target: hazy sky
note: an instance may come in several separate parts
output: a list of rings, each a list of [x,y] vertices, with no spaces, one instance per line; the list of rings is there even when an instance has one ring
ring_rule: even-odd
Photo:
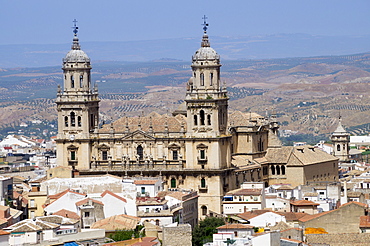
[[[243,36],[263,34],[292,33],[302,33],[320,35],[359,35],[370,34],[370,0],[224,0],[132,0],[128,1],[124,0],[63,0],[59,1],[51,0],[21,0],[7,1],[3,0],[0,6],[0,44],[45,44],[66,43],[71,41],[72,33],[72,20],[76,18],[80,29],[79,34],[81,41],[112,41],[149,40],[166,38],[197,37],[202,34],[202,16],[207,14],[210,25],[209,36]]]

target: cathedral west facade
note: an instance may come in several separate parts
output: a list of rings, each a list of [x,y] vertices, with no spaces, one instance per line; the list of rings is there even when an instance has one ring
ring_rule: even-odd
[[[91,69],[90,58],[81,50],[76,31],[73,41],[72,48],[63,60],[64,87],[59,88],[56,101],[58,113],[57,159],[60,166],[69,166],[81,175],[99,175],[108,173],[120,176],[141,176],[148,177],[161,176],[164,181],[164,189],[190,189],[198,191],[199,195],[198,201],[200,216],[214,216],[222,213],[222,198],[227,191],[238,188],[243,181],[264,181],[266,185],[278,182],[289,182],[289,175],[297,169],[291,169],[286,160],[275,161],[272,153],[280,153],[281,145],[277,135],[278,125],[275,116],[268,118],[253,113],[229,112],[226,86],[220,83],[220,57],[211,45],[205,28],[200,47],[192,57],[192,75],[187,84],[185,99],[185,109],[176,112],[172,115],[160,115],[154,112],[146,116],[126,117],[99,128],[99,101],[97,88],[92,86],[90,74]],[[331,168],[336,159],[324,158],[318,162],[330,164],[330,181],[337,171]],[[318,170],[311,168],[314,173],[309,177],[301,174],[302,183],[314,178]],[[287,155],[293,150],[286,150]]]

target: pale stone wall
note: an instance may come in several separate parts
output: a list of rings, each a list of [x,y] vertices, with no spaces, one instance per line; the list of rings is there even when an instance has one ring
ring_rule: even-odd
[[[163,228],[163,246],[191,246],[192,244],[192,233],[191,226],[188,224],[180,224],[182,225],[174,226],[168,226]]]
[[[329,213],[303,223],[301,223],[304,228],[312,227],[313,228],[321,228],[325,229],[329,233],[359,233],[359,226],[360,216],[365,215],[365,208],[359,205],[352,203],[353,204],[348,204],[341,207],[340,208]]]

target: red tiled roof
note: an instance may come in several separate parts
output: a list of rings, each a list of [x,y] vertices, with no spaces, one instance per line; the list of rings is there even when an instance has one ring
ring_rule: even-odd
[[[250,229],[254,228],[253,226],[244,224],[228,224],[215,228],[218,229]]]
[[[356,204],[363,207],[367,208],[369,206],[367,204],[355,201],[351,201],[351,202],[346,203],[341,206],[341,207],[346,206],[350,204]]]
[[[10,232],[2,230],[0,230],[0,235],[9,235],[10,233]]]
[[[150,185],[154,184],[158,182],[158,180],[135,180],[134,183],[136,185]]]
[[[262,189],[238,189],[236,190],[230,191],[225,194],[227,195],[261,195],[262,191]]]
[[[80,206],[88,202],[89,200],[95,203],[97,203],[103,205],[104,205],[103,203],[97,200],[91,198],[87,198],[85,199],[84,199],[75,203],[77,205],[75,206]]]
[[[52,199],[58,199],[64,195],[69,192],[80,195],[85,196],[87,195],[85,194],[79,193],[69,189],[66,190],[61,192],[53,195],[49,195],[49,198]]]
[[[105,190],[101,195],[101,197],[103,197],[107,194],[109,194],[114,197],[118,199],[123,201],[123,202],[127,203],[127,200],[125,198],[121,197],[110,191],[109,190]]]
[[[265,213],[268,212],[272,212],[277,214],[279,214],[270,210],[255,210],[247,212],[240,214],[239,214],[236,216],[246,220],[249,220],[255,217]]]
[[[297,243],[302,243],[302,241],[293,239],[285,238],[281,238],[281,240],[284,240]]]
[[[297,221],[301,218],[307,215],[306,213],[296,212],[298,213],[292,212],[277,212],[281,215],[285,216],[287,222],[288,221]]]
[[[319,204],[311,201],[305,200],[297,200],[295,201],[291,201],[290,204],[296,206],[317,206],[321,204]]]
[[[75,212],[64,209],[62,209],[58,211],[52,214],[54,215],[58,215],[66,218],[70,218],[78,220],[80,219],[80,216],[76,213]]]

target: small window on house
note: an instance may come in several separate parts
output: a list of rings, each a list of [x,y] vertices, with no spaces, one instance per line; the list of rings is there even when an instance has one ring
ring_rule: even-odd
[[[340,144],[338,144],[337,147],[337,151],[340,151]]]
[[[281,174],[284,175],[285,175],[285,166],[283,164],[281,167]]]
[[[210,125],[211,125],[211,115],[207,115],[207,124]]]
[[[278,164],[276,167],[276,174],[279,175],[280,175],[280,166]]]
[[[102,152],[102,160],[108,160],[108,151],[104,150]]]
[[[194,115],[194,125],[197,125],[198,124],[197,119],[197,115]]]
[[[81,116],[79,116],[77,117],[78,127],[81,127],[82,125],[81,120]]]
[[[202,215],[205,216],[207,215],[207,207],[203,205],[201,208],[202,212]]]
[[[145,194],[145,187],[141,187],[141,194]]]
[[[171,188],[176,188],[176,180],[177,179],[173,178],[171,180]]]
[[[271,165],[271,174],[274,175],[275,175],[275,166],[273,165]]]
[[[214,85],[213,84],[213,73],[210,73],[210,86]]]
[[[173,160],[178,160],[178,151],[177,150],[173,150],[172,152],[173,158]]]
[[[72,151],[71,150],[70,155],[71,160],[76,160],[76,151]]]
[[[201,160],[205,160],[206,158],[205,154],[205,150],[203,149],[201,149],[200,152],[200,158]]]
[[[84,217],[90,217],[90,212],[84,212]]]
[[[84,87],[83,86],[83,75],[80,75],[80,88]]]
[[[206,186],[206,182],[205,178],[202,178],[201,181],[201,188],[205,188]]]
[[[138,155],[140,160],[143,160],[143,148],[140,144],[137,148],[137,155]]]

